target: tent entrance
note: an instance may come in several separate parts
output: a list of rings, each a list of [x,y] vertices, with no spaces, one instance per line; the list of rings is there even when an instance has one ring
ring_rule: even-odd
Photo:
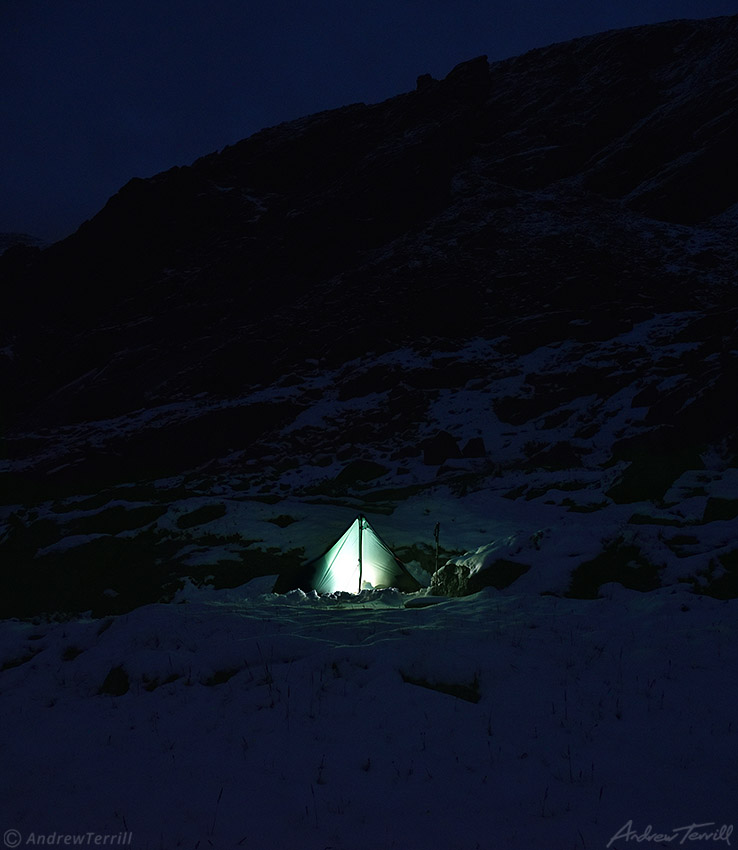
[[[308,585],[320,593],[346,592],[357,593],[364,589],[395,587],[402,589],[417,589],[417,584],[401,562],[373,528],[365,516],[359,515],[334,545],[322,556],[312,563]]]

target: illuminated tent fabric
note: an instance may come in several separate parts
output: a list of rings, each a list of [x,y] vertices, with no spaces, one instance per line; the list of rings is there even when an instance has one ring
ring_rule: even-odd
[[[394,587],[407,591],[417,590],[420,586],[363,515],[359,515],[334,545],[323,555],[308,565],[308,571],[302,584],[321,593],[344,591],[356,593],[363,589]]]

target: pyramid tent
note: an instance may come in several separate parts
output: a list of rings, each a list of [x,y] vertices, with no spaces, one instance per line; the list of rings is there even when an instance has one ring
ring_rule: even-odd
[[[419,584],[381,538],[363,515],[359,515],[340,538],[321,556],[307,565],[305,580],[302,584],[321,593],[344,591],[356,593],[363,589],[395,587],[406,592],[419,589]]]

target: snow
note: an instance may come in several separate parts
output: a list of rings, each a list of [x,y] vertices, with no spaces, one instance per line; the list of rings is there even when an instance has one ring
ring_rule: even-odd
[[[61,540],[42,548],[38,550],[38,556],[42,557],[54,552],[62,552],[80,546],[85,545],[91,541],[107,536],[100,533],[93,533],[91,534],[82,534],[68,535]]]
[[[294,400],[296,417],[266,438],[268,450],[233,476],[214,468],[184,485],[185,475],[151,482],[162,491],[181,489],[151,526],[168,540],[179,540],[181,570],[241,559],[247,548],[316,557],[337,539],[359,512],[365,512],[389,546],[432,550],[437,522],[443,556],[477,574],[503,558],[529,568],[507,589],[453,600],[421,593],[407,597],[393,590],[324,596],[299,591],[273,596],[274,575],[228,591],[186,583],[170,605],[149,605],[114,618],[0,622],[0,762],[4,789],[3,830],[17,829],[27,845],[32,834],[132,834],[134,848],[219,847],[288,848],[605,848],[655,841],[648,829],[668,835],[691,823],[730,827],[735,810],[736,603],[690,594],[694,577],[721,570],[718,559],[735,551],[735,520],[704,521],[708,498],[735,498],[738,472],[716,448],[704,452],[704,469],[684,471],[660,501],[615,504],[605,496],[625,464],[608,465],[613,442],[642,432],[648,408],[631,404],[654,373],[663,392],[680,380],[680,358],[700,345],[672,341],[698,312],[658,314],[597,346],[576,340],[542,345],[523,355],[505,354],[504,340],[473,338],[459,344],[450,362],[478,367],[472,381],[428,391],[416,443],[445,429],[462,442],[481,435],[489,457],[455,460],[440,467],[424,464],[421,451],[391,461],[393,449],[407,445],[408,434],[382,433],[350,454],[324,453],[319,437],[386,406],[387,394],[369,379],[356,397],[341,392],[348,377],[366,375],[363,360],[304,375],[237,399],[196,398],[36,435],[42,447],[33,459],[0,462],[3,471],[64,459],[86,444],[103,449],[112,437],[170,426],[225,408]],[[645,595],[606,583],[595,600],[563,599],[574,569],[612,546],[633,547],[658,570],[662,588]],[[23,508],[23,521],[52,520],[62,536],[37,554],[41,556],[82,545],[102,535],[74,533],[74,521],[116,508],[140,506],[134,484],[97,503],[87,495]],[[606,369],[613,387],[586,396],[575,387],[522,423],[504,422],[494,413],[493,400],[528,396],[576,369]],[[351,456],[386,464],[389,474],[337,497],[333,482]],[[409,373],[434,369],[433,353],[406,348],[370,358],[372,365]],[[535,463],[537,446],[571,445],[583,458],[574,469]],[[177,520],[217,502],[224,514],[185,532]],[[576,435],[591,422],[598,426],[590,439]],[[3,521],[22,506],[0,506]],[[715,845],[716,839],[694,839],[690,846]],[[626,823],[639,838],[622,837]]]
[[[680,586],[643,594],[607,584],[600,600],[582,601],[532,593],[491,591],[418,608],[423,596],[405,597],[395,591],[365,592],[358,596],[271,595],[268,577],[231,591],[184,587],[175,604],[146,606],[112,619],[0,623],[0,722],[7,733],[0,743],[4,798],[2,830],[16,829],[27,847],[30,835],[131,832],[133,848],[228,847],[375,850],[379,848],[625,848],[624,826],[666,834],[694,823],[730,827],[735,816],[735,726],[736,602],[694,596]],[[99,693],[111,670],[123,666],[129,682],[125,694]],[[689,840],[693,847],[715,846],[716,840]]]

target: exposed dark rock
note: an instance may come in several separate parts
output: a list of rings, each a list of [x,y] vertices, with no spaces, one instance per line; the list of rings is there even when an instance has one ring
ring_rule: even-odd
[[[462,454],[454,437],[446,431],[439,431],[435,436],[420,443],[423,450],[423,460],[424,464],[434,466],[439,466],[447,460],[461,458]]]
[[[400,377],[396,368],[378,365],[369,368],[365,371],[354,375],[350,374],[340,383],[338,398],[342,401],[375,393],[379,393],[394,389]]]
[[[122,532],[138,529],[153,523],[167,511],[167,507],[156,505],[132,508],[125,508],[121,506],[115,506],[83,517],[79,517],[65,524],[67,534],[83,535],[103,533],[104,534],[118,534]]]
[[[335,482],[341,486],[351,486],[357,483],[364,483],[380,477],[386,474],[389,470],[381,464],[367,460],[354,460],[347,464],[336,477]]]
[[[109,671],[99,689],[99,693],[114,696],[122,696],[128,692],[130,688],[130,682],[128,674],[122,664],[118,665]]]
[[[477,592],[486,587],[494,587],[500,590],[508,587],[529,570],[530,566],[506,559],[500,558],[483,570],[470,574],[469,568],[461,564],[448,563],[437,570],[432,576],[430,588],[431,592],[451,596],[466,596]]]
[[[738,499],[711,497],[707,501],[703,517],[703,522],[710,522],[718,520],[731,520],[738,517]]]
[[[268,520],[270,522],[276,525],[281,528],[285,528],[297,521],[298,520],[289,515],[282,514]]]
[[[461,596],[466,595],[466,589],[468,585],[469,573],[469,568],[463,565],[451,563],[448,563],[441,567],[432,575],[430,587],[431,593],[449,596]]]
[[[486,569],[481,570],[470,577],[467,584],[467,593],[471,594],[477,592],[485,587],[490,586],[500,589],[508,587],[529,570],[531,566],[506,559],[499,558]]]
[[[478,364],[460,363],[453,358],[434,358],[430,369],[411,371],[403,376],[403,380],[412,387],[426,390],[458,387],[463,385],[469,380],[479,376],[480,369]]]
[[[441,693],[476,704],[481,700],[481,694],[476,676],[470,684],[462,683],[433,681],[401,672],[401,675],[404,682],[418,686]]]
[[[731,599],[738,598],[738,548],[729,552],[719,555],[719,561],[720,565],[723,569],[723,573],[718,576],[711,576],[706,586],[700,587],[700,591],[720,599]]]
[[[673,425],[665,425],[619,441],[613,445],[613,459],[630,461],[619,481],[606,492],[616,503],[628,503],[640,501],[661,499],[672,484],[688,469],[703,469],[704,465],[700,455],[700,447],[689,441],[684,441],[684,434]]]
[[[204,505],[178,517],[176,523],[177,527],[181,529],[187,529],[195,527],[222,517],[226,514],[227,510],[226,506],[222,502]]]
[[[571,597],[588,599],[598,597],[600,588],[604,583],[617,582],[628,588],[645,592],[660,587],[659,566],[649,562],[637,546],[617,542],[605,548],[596,558],[579,565],[572,573],[571,583],[566,595]]]
[[[105,409],[104,416],[184,392],[240,392],[279,375],[301,358],[355,349],[356,354],[413,334],[480,330],[498,317],[521,316],[517,301],[526,285],[534,301],[550,306],[514,329],[509,343],[517,352],[561,337],[602,340],[621,330],[627,319],[612,303],[658,296],[670,287],[638,215],[602,199],[612,198],[666,221],[704,221],[738,201],[735,176],[736,86],[735,41],[738,17],[645,27],[593,36],[489,65],[485,56],[461,63],[438,83],[425,79],[421,89],[373,106],[358,104],[272,128],[185,167],[171,169],[149,180],[134,179],[73,236],[46,250],[30,265],[1,257],[0,272],[8,298],[26,298],[24,310],[4,314],[0,328],[17,335],[19,321],[26,335],[4,380],[18,390],[15,417],[80,420]],[[419,245],[395,246],[395,261],[383,267],[366,254],[399,238],[411,240],[429,226],[427,237],[443,248],[429,270],[414,269]],[[549,208],[565,215],[556,236],[534,213],[506,217],[509,204],[539,202],[516,193],[516,188],[549,187]],[[710,270],[718,273],[732,261],[716,244]],[[58,355],[39,369],[32,350],[55,350]],[[578,305],[589,310],[584,322],[560,310]],[[573,174],[584,177],[585,191],[560,180]],[[572,210],[590,223],[586,230],[569,217]],[[317,305],[305,327],[302,322],[308,302]],[[545,279],[545,298],[533,295]]]
[[[475,437],[468,440],[461,451],[463,458],[481,458],[486,457],[487,454],[483,438],[479,437]]]
[[[528,465],[553,471],[576,468],[582,465],[582,453],[566,442],[559,442],[544,447],[530,455],[528,459]]]
[[[488,93],[491,85],[490,70],[486,54],[473,59],[463,62],[454,67],[444,80],[445,86],[451,86],[462,91],[467,96],[483,96]]]
[[[430,74],[426,73],[417,77],[416,84],[416,90],[419,92],[423,91],[427,91],[432,88],[437,81]]]

